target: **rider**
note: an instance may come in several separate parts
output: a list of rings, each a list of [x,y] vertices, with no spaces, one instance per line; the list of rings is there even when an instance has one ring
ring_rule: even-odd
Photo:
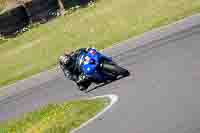
[[[64,50],[64,54],[60,56],[59,61],[60,66],[64,73],[67,78],[74,81],[78,84],[83,81],[87,80],[86,76],[82,75],[84,74],[82,73],[77,65],[77,57],[81,54],[79,53],[83,52],[87,53],[88,49],[89,48],[80,48],[75,51],[72,51],[72,52],[67,49]]]
[[[83,83],[84,81],[88,81],[88,77],[89,79],[92,75],[93,77],[93,70],[85,75],[86,74],[81,71],[77,61],[78,57],[82,54],[82,52],[86,54],[87,56],[85,57],[93,56],[93,54],[97,53],[102,58],[100,59],[108,60],[112,60],[112,58],[111,57],[107,57],[95,50],[97,49],[93,48],[80,48],[73,52],[72,52],[67,49],[64,50],[64,55],[60,56],[59,61],[61,68],[62,69],[64,73],[67,78],[76,82],[79,87],[80,83]],[[94,63],[92,59],[89,62],[89,64],[93,64]],[[101,79],[102,78],[99,74],[95,75]],[[86,69],[87,67],[87,65],[85,65]],[[84,62],[87,64],[86,62],[88,61]],[[89,69],[85,70],[87,71]],[[90,68],[89,71],[91,70]]]

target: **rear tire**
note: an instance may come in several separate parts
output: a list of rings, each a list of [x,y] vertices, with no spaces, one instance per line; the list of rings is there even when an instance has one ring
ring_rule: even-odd
[[[79,84],[77,84],[78,87],[80,91],[84,91],[88,89],[88,88],[91,84],[91,82],[90,81],[87,81],[83,82]]]
[[[83,86],[79,86],[79,90],[82,91],[88,90],[87,89],[87,88]]]

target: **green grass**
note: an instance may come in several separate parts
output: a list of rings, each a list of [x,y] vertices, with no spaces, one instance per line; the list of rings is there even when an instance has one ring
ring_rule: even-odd
[[[96,46],[99,50],[110,46],[117,42],[127,39],[133,36],[141,34],[156,27],[163,25],[165,25],[195,13],[200,12],[200,0],[100,0],[100,1],[86,8],[82,8],[71,14],[56,19],[48,23],[33,29],[14,39],[12,39],[0,45],[0,86],[6,85],[14,82],[18,80],[47,69],[51,68],[56,64],[57,58],[63,51],[63,48],[75,49],[79,47]]]
[[[0,6],[0,15],[1,13],[3,9],[4,8]]]
[[[6,5],[6,0],[0,0],[0,14],[1,12],[5,7]]]
[[[91,100],[83,100],[69,101],[62,104],[49,104],[48,106],[42,107],[33,112],[29,112],[23,115],[19,118],[16,118],[6,121],[0,123],[0,132],[3,133],[45,133],[49,132],[56,133],[66,133],[75,128],[79,127],[81,124],[94,116],[105,107],[108,103],[108,99],[98,98],[99,99]]]

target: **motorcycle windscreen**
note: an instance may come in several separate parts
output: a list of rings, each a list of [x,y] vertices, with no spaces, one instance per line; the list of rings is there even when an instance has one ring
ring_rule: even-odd
[[[95,62],[95,64],[99,64],[99,63],[101,56],[97,51],[95,54],[93,54],[89,52],[88,51],[87,55],[89,58],[94,60]]]

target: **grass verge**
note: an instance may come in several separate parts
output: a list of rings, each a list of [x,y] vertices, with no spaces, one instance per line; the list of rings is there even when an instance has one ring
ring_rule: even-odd
[[[94,46],[101,50],[115,43],[145,32],[159,26],[165,25],[195,13],[200,12],[200,0],[100,0],[95,4],[91,4],[86,8],[82,8],[74,12],[63,17],[60,17],[46,24],[34,28],[23,34],[0,45],[0,86],[7,85],[16,81],[50,68],[51,68],[56,64],[57,58],[63,51],[63,48],[67,47],[70,49],[74,49],[80,47]]]
[[[6,4],[6,0],[0,0],[0,13],[1,15],[1,11],[5,8]]]
[[[47,132],[58,133],[67,133],[71,131],[71,130],[80,126],[80,125],[96,115],[96,114],[104,108],[105,108],[108,103],[109,102],[107,98],[97,98],[99,99],[89,100],[78,100],[74,101],[66,102],[62,104],[49,104],[49,105],[36,110],[37,111],[27,113],[23,115],[23,117],[16,119],[10,120],[3,122],[0,123],[0,132],[7,133],[15,132],[16,133],[43,133]]]

